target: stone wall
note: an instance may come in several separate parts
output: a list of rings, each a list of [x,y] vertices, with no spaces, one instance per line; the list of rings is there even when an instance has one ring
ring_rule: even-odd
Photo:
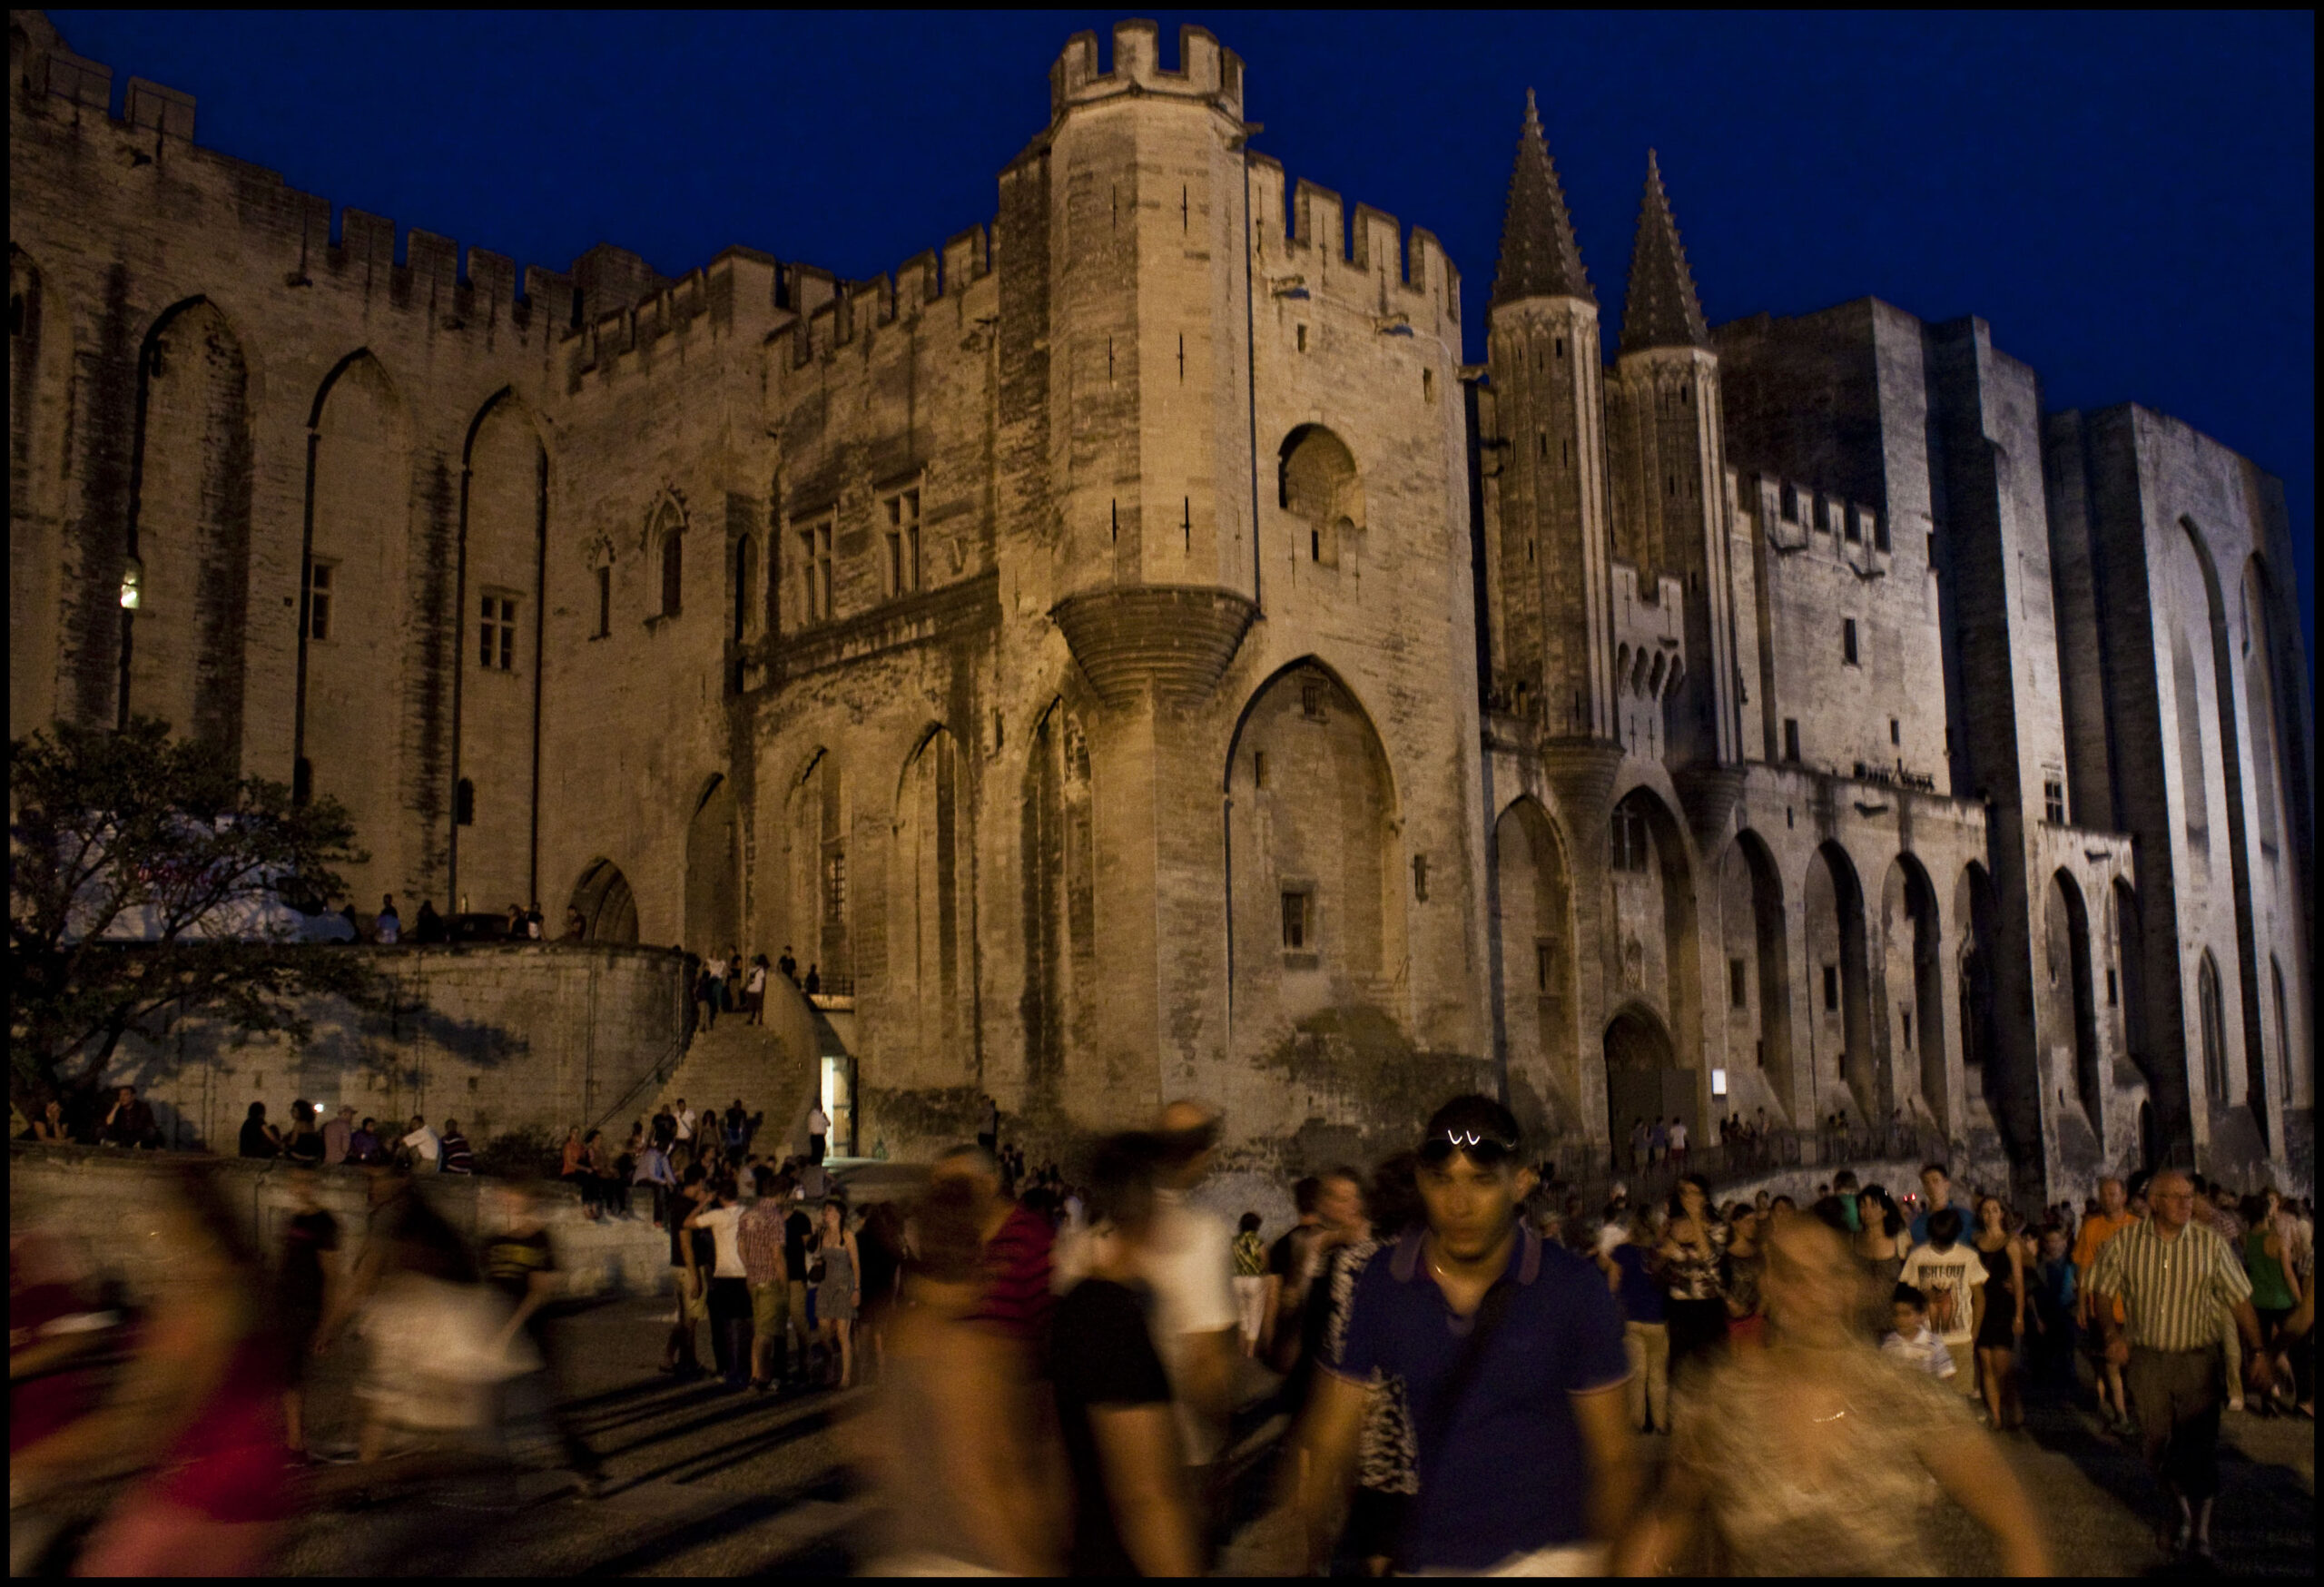
[[[279,1037],[242,1041],[209,1020],[189,1020],[159,1042],[126,1039],[105,1073],[108,1084],[134,1083],[152,1104],[171,1146],[231,1153],[251,1101],[265,1101],[271,1121],[287,1126],[291,1100],[303,1097],[329,1112],[343,1102],[384,1121],[458,1118],[473,1143],[517,1129],[555,1131],[651,1101],[650,1081],[675,1063],[688,1034],[687,960],[674,951],[600,944],[535,943],[333,950],[363,955],[389,985],[392,1002],[380,1012],[358,1011],[339,1000],[317,1000],[305,1011],[314,1030],[304,1044]]]
[[[173,1191],[179,1173],[204,1170],[216,1174],[225,1204],[271,1273],[283,1247],[283,1227],[296,1208],[281,1164],[15,1143],[10,1148],[10,1226],[13,1234],[39,1229],[56,1235],[76,1250],[92,1276],[120,1283],[133,1301],[144,1305],[167,1295],[173,1275],[172,1253],[163,1243],[143,1237],[138,1214]],[[576,1193],[552,1185],[541,1211],[569,1295],[654,1294],[668,1286],[667,1240],[642,1213],[633,1220],[586,1221]],[[466,1176],[430,1175],[417,1181],[428,1202],[473,1245],[490,1233],[502,1212],[491,1203],[491,1181]],[[358,1169],[320,1170],[317,1200],[339,1220],[343,1265],[359,1249],[369,1206],[368,1177]]]

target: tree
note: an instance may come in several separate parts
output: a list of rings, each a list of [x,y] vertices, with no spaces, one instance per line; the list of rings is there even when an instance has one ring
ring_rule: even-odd
[[[330,994],[369,1008],[383,1002],[379,981],[360,956],[300,941],[276,925],[286,892],[317,902],[344,892],[337,866],[365,861],[345,809],[330,798],[298,803],[286,784],[239,773],[217,746],[171,737],[166,723],[136,717],[117,733],[61,724],[11,743],[10,912],[12,1098],[32,1112],[52,1097],[94,1083],[127,1031],[158,1040],[182,1020],[201,1016],[245,1033],[312,1034],[299,1000]]]

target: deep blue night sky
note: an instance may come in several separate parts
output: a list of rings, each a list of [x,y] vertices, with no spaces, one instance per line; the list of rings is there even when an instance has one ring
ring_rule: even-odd
[[[1984,316],[1998,345],[2036,369],[2052,409],[2138,400],[2184,419],[2284,478],[2297,551],[2311,678],[2314,665],[2314,22],[2312,15],[1592,15],[1161,13],[1166,64],[1180,22],[1202,22],[1246,61],[1246,113],[1266,125],[1254,143],[1301,176],[1435,232],[1464,274],[1470,358],[1478,358],[1505,185],[1525,87],[1533,86],[1609,320],[1620,301],[1648,146],[1657,147],[1710,320],[1811,310],[1869,292],[1930,320]],[[1108,34],[1113,15],[369,14],[52,12],[71,47],[133,74],[198,94],[200,142],[281,171],[296,187],[556,269],[599,240],[623,244],[675,275],[739,242],[857,278],[882,271],[994,212],[997,172],[1045,123],[1047,65],[1077,26]]]

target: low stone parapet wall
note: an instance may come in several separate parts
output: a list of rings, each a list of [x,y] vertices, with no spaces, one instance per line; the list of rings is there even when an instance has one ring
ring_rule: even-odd
[[[359,1010],[338,999],[313,999],[302,1010],[313,1028],[310,1039],[246,1038],[212,1020],[188,1020],[159,1041],[126,1037],[103,1074],[107,1085],[135,1084],[153,1108],[168,1146],[231,1153],[251,1101],[265,1102],[270,1121],[287,1129],[293,1099],[316,1102],[327,1119],[340,1103],[399,1127],[417,1114],[439,1128],[449,1116],[479,1148],[493,1136],[520,1130],[547,1132],[558,1140],[572,1124],[588,1124],[633,1097],[650,1100],[651,1079],[674,1068],[691,1029],[685,957],[668,949],[562,941],[326,949],[366,958],[391,993],[384,1010]]]
[[[10,1226],[12,1236],[36,1228],[55,1235],[77,1252],[91,1276],[119,1282],[133,1300],[142,1303],[167,1295],[175,1257],[164,1243],[149,1237],[140,1217],[176,1192],[180,1175],[190,1171],[213,1174],[242,1233],[271,1273],[283,1247],[283,1228],[295,1210],[286,1165],[176,1152],[140,1152],[15,1142],[10,1148]],[[551,1180],[546,1184],[542,1213],[569,1295],[652,1294],[668,1287],[668,1240],[654,1226],[642,1201],[630,1219],[586,1220],[576,1191]],[[474,1246],[493,1231],[500,1213],[489,1190],[504,1181],[433,1172],[414,1177],[420,1195]],[[369,1172],[352,1168],[317,1170],[317,1200],[340,1221],[342,1262],[350,1264],[362,1241],[369,1208]]]

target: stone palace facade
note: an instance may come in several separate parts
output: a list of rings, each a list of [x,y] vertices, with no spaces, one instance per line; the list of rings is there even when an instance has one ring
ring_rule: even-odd
[[[1650,156],[1626,302],[1602,318],[1532,106],[1520,135],[1497,276],[1479,305],[1431,234],[1302,182],[1246,145],[1242,62],[1194,28],[1167,70],[1150,23],[1070,39],[1051,70],[1049,122],[1000,176],[997,217],[870,281],[735,249],[675,280],[607,245],[557,275],[346,208],[196,143],[192,99],[74,55],[37,12],[11,27],[11,729],[154,714],[354,813],[370,855],[355,895],[484,912],[535,900],[601,938],[794,955],[852,1003],[862,1129],[906,1148],[961,1131],[981,1090],[1039,1133],[1134,1120],[1180,1092],[1216,1098],[1246,1148],[1305,1155],[1398,1142],[1447,1090],[1498,1083],[1546,1138],[1601,1147],[1638,1116],[1908,1119],[2054,1184],[2138,1158],[2305,1165],[2312,1099],[2313,743],[2280,485],[2218,442],[2145,408],[2044,413],[2036,377],[1974,319],[1932,325],[1880,301],[1709,327]],[[1462,365],[1462,313],[1483,312],[1488,360]]]

